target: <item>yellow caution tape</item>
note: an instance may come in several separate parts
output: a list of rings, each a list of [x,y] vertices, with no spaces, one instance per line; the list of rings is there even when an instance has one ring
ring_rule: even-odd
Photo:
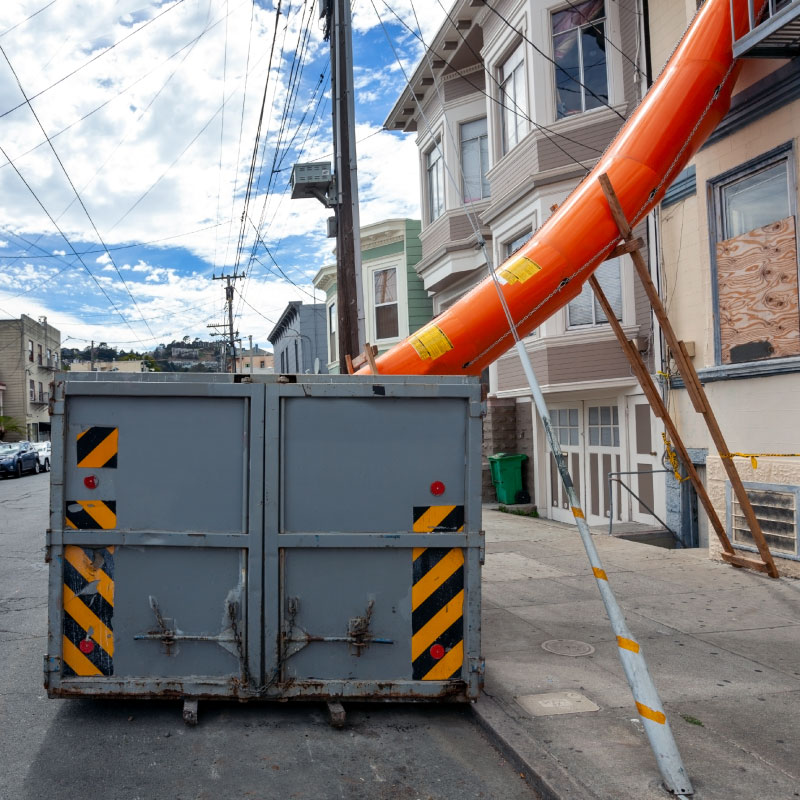
[[[734,452],[732,453],[718,454],[722,458],[732,458],[737,457],[750,458],[752,468],[757,470],[757,458],[762,457],[774,457],[779,458],[800,457],[800,453],[748,453]]]
[[[672,448],[671,443],[666,434],[667,433],[662,432],[662,438],[666,449],[666,453],[674,474],[675,479],[679,482],[686,481],[688,476],[685,477],[680,475],[680,466],[675,452]]]

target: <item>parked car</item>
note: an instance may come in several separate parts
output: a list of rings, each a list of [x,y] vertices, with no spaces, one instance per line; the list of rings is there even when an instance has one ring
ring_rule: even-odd
[[[36,474],[40,471],[39,455],[33,448],[30,442],[24,441],[2,445],[0,452],[0,477],[21,477],[24,472],[32,472]]]
[[[51,441],[35,442],[32,447],[38,453],[40,469],[45,472],[50,472],[51,456]]]

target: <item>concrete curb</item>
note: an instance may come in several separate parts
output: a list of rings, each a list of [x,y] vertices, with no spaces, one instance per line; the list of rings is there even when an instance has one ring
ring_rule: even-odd
[[[543,800],[600,800],[599,796],[582,784],[578,783],[552,753],[539,745],[533,737],[504,709],[499,701],[483,693],[477,703],[471,704],[473,716],[492,742],[517,771],[523,774],[528,782]]]

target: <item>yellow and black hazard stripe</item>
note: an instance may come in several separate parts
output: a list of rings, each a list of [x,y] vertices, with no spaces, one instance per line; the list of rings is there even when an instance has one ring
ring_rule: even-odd
[[[464,505],[442,505],[440,506],[422,506],[413,508],[413,531],[421,533],[442,532],[455,532],[462,531],[464,526]]]
[[[103,501],[95,500],[70,500],[66,501],[65,519],[67,528],[79,530],[110,530],[116,528],[117,521],[116,512],[116,501],[108,500]]]
[[[88,468],[117,468],[118,443],[118,428],[112,427],[93,426],[77,435],[77,466]]]
[[[114,547],[89,549],[78,546],[67,546],[64,551],[63,564],[63,606],[62,673],[64,677],[85,676],[109,676],[113,674],[114,639],[113,632],[114,586]]]
[[[412,619],[412,675],[414,680],[453,680],[459,678],[464,655],[463,636],[464,580],[464,557],[462,548],[414,548],[413,553]]]

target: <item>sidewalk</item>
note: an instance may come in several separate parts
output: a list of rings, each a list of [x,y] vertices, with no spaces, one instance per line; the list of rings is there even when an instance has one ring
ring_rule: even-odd
[[[485,506],[486,561],[483,573],[482,649],[486,660],[485,694],[474,707],[478,720],[546,798],[615,800],[666,798],[655,760],[637,714],[617,652],[617,646],[577,531],[573,526],[498,512]],[[800,581],[771,578],[708,560],[704,550],[668,550],[598,534],[593,536],[613,588],[648,663],[698,800],[791,800],[800,794]],[[592,646],[587,655],[560,655],[541,647],[551,640],[572,640]],[[555,699],[534,697],[558,692],[570,694]]]

